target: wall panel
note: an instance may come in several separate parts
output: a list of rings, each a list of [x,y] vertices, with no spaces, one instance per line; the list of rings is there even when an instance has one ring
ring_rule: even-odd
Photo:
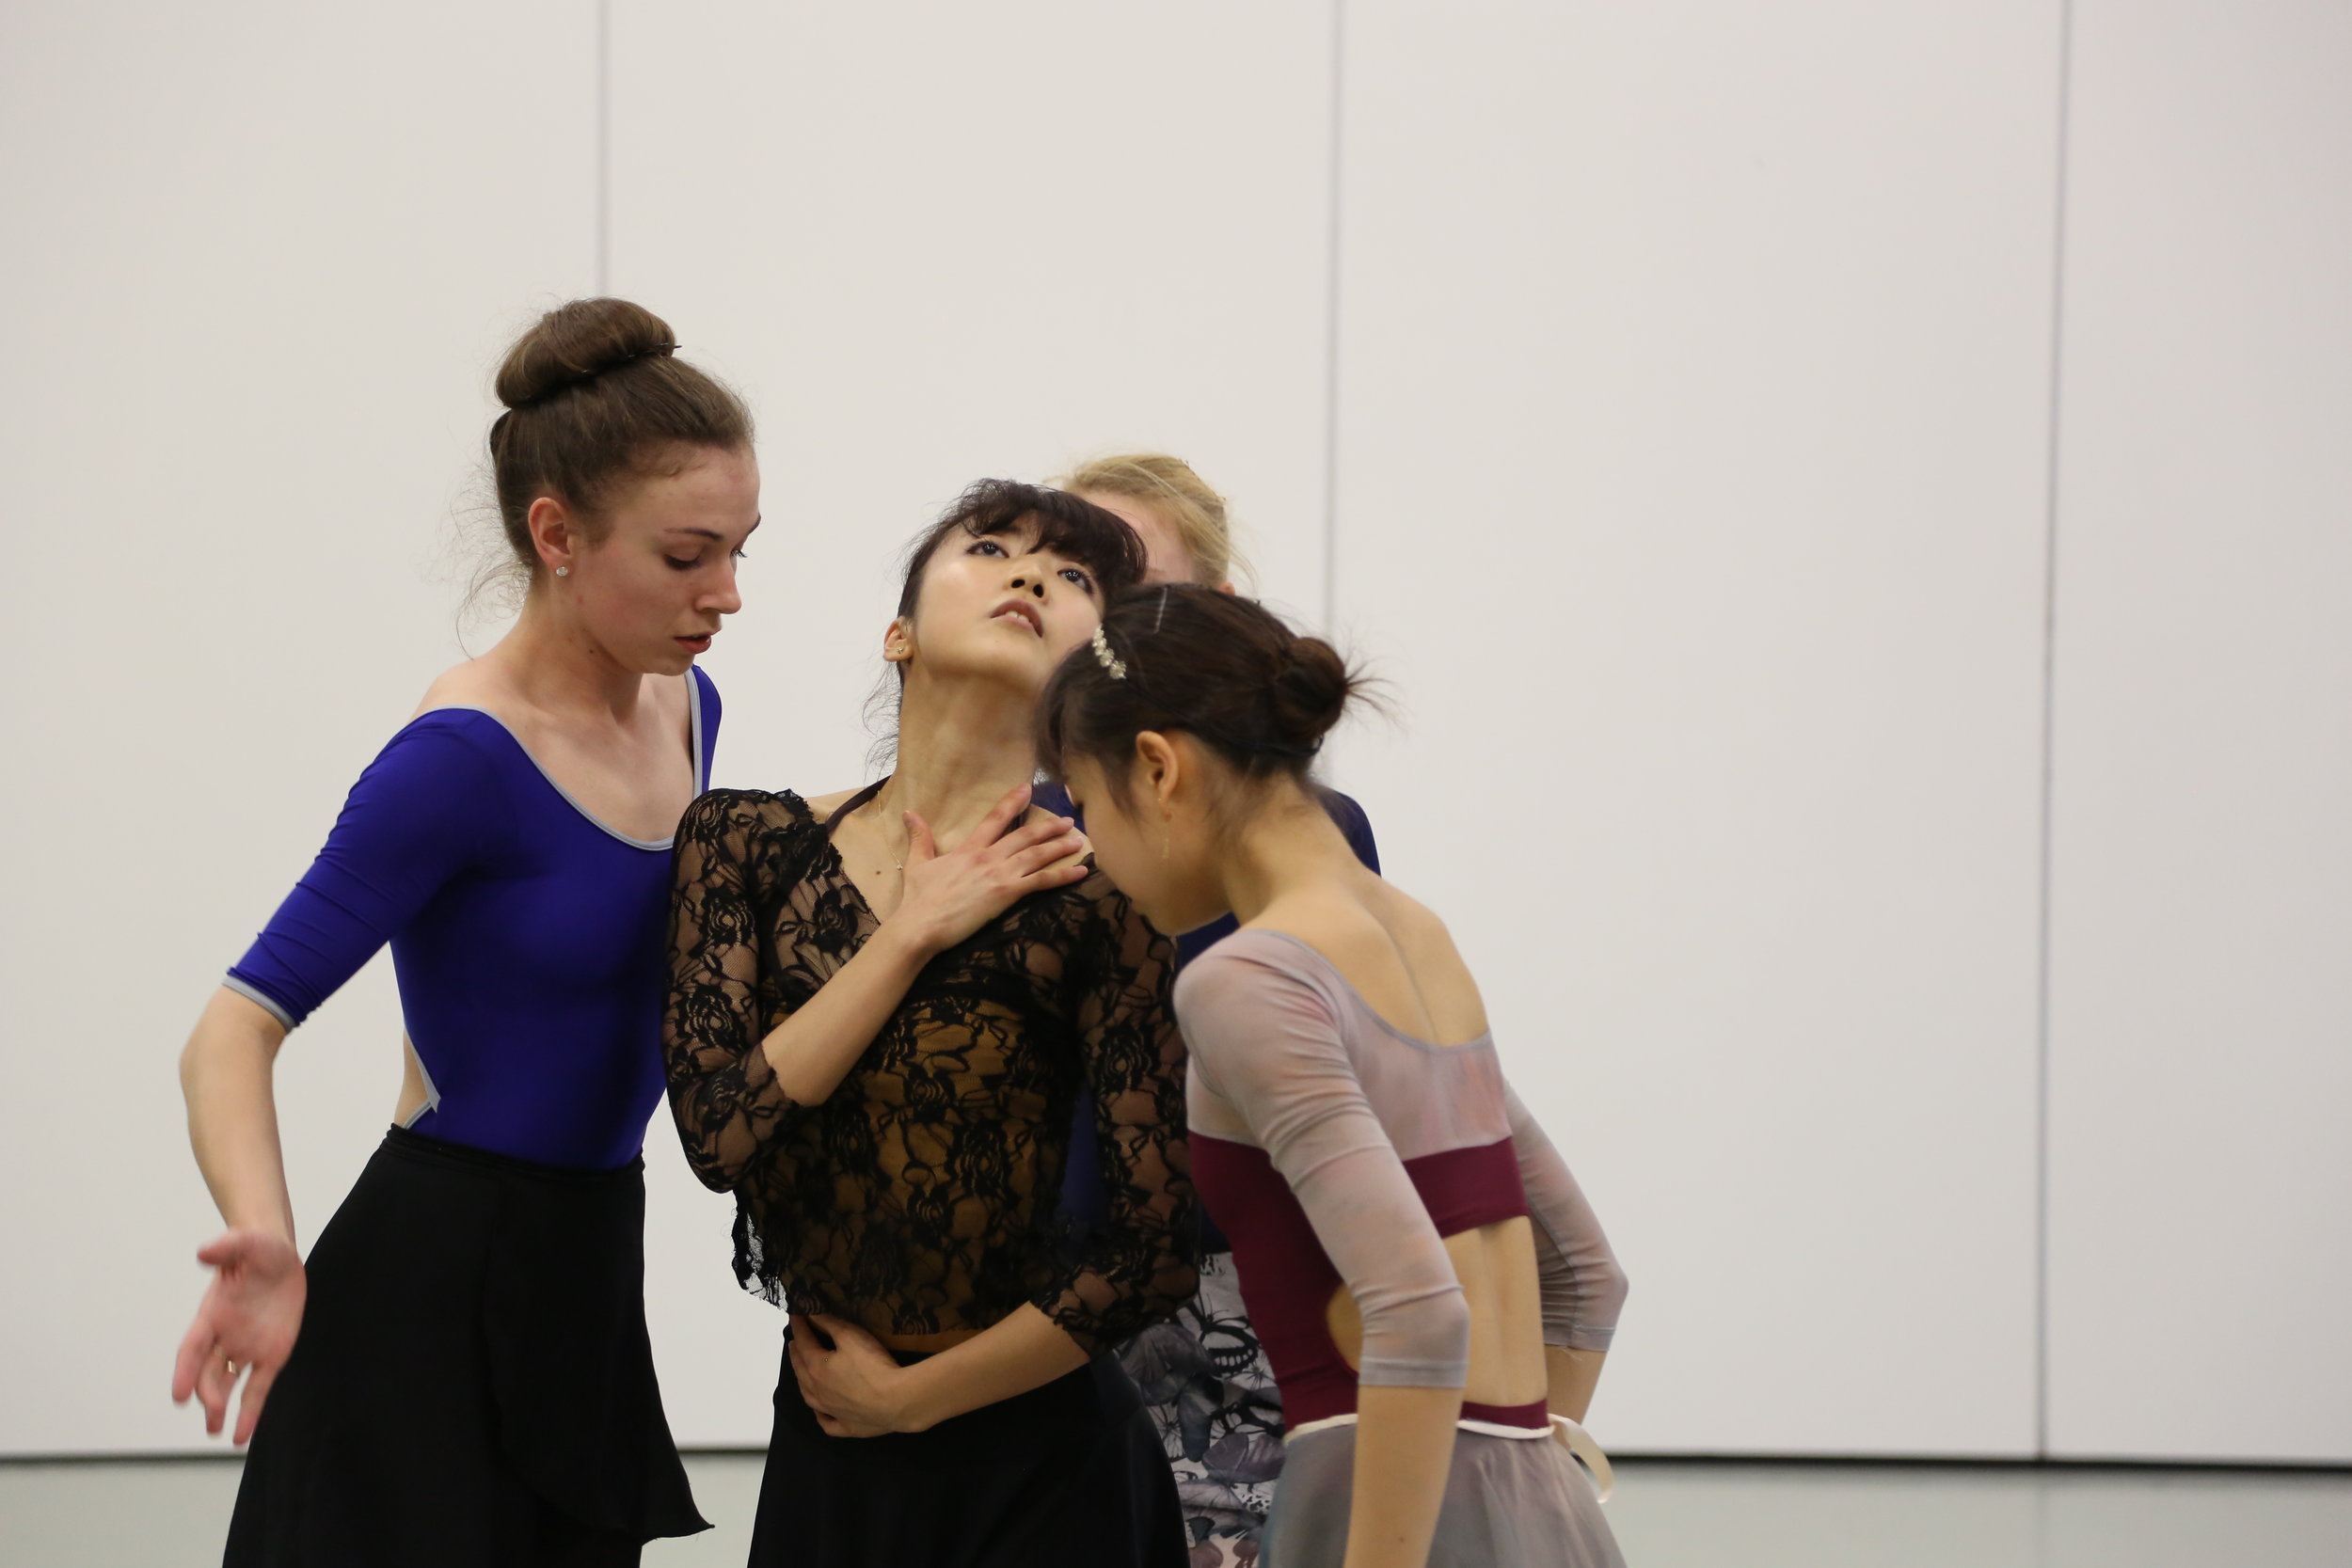
[[[489,415],[488,374],[506,337],[547,303],[587,287],[593,248],[593,15],[579,3],[483,8],[432,3],[369,11],[280,4],[195,9],[119,4],[10,8],[0,22],[0,498],[10,558],[0,578],[10,662],[8,902],[0,961],[7,1091],[0,1095],[0,1322],[19,1353],[17,1385],[0,1409],[0,1452],[161,1449],[201,1445],[201,1417],[168,1404],[170,1363],[203,1283],[193,1251],[219,1228],[186,1148],[174,1059],[207,994],[314,852],[351,782],[458,650],[454,537]],[[298,1217],[307,1246],[383,1131],[398,1086],[398,1009],[380,962],[293,1037],[280,1059],[279,1103]]]
[[[1342,749],[1402,880],[1448,916],[1483,979],[1508,1061],[1608,1221],[1633,1282],[1628,1315],[1594,1420],[1604,1441],[1644,1449],[2020,1455],[2033,1447],[2035,1003],[2046,450],[2059,26],[2056,4],[1424,8],[1375,0],[1346,10],[1336,582],[1341,626],[1392,683],[1399,719],[1360,729]]]
[[[2074,1457],[2352,1461],[2352,1355],[2342,1326],[2352,1284],[2352,10],[2315,5],[2127,5],[2077,0],[2071,116],[2058,594],[2051,1118],[2050,1425],[2053,1450]]]

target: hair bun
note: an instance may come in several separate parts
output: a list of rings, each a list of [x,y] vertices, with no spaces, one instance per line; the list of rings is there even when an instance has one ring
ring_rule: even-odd
[[[669,355],[678,346],[667,323],[637,304],[610,297],[573,301],[549,311],[512,347],[498,373],[494,390],[508,409],[520,408],[622,365],[644,357]]]
[[[1328,642],[1315,637],[1294,637],[1280,656],[1267,692],[1269,724],[1281,743],[1306,752],[1313,751],[1341,718],[1357,683],[1338,651]]]
[[[1366,700],[1368,681],[1327,641],[1296,635],[1279,615],[1238,594],[1189,583],[1136,589],[1115,596],[1103,616],[1101,648],[1078,647],[1062,661],[1038,705],[1039,758],[1057,777],[1074,757],[1089,756],[1104,766],[1116,792],[1134,755],[1135,737],[1145,730],[1187,732],[1246,778],[1307,780],[1319,745],[1354,702]]]

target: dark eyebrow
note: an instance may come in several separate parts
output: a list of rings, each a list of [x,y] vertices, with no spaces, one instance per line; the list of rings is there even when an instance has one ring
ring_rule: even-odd
[[[724,536],[717,531],[696,527],[681,525],[665,530],[666,533],[684,534],[718,542],[723,541]],[[765,518],[764,515],[755,517],[750,529],[746,530],[745,537],[755,531]]]

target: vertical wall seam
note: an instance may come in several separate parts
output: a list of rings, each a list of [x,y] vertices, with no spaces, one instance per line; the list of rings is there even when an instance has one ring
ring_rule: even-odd
[[[2038,1460],[2050,1459],[2050,1132],[2055,745],[2055,696],[2066,246],[2069,185],[2073,0],[2060,0],[2051,309],[2048,430],[2045,481],[2044,578],[2036,1067],[2035,1450]]]
[[[1322,626],[1327,634],[1336,629],[1337,586],[1341,315],[1344,47],[1344,0],[1332,0],[1327,257],[1327,304],[1325,471],[1322,581]]]
[[[595,0],[595,186],[594,291],[599,297],[611,293],[611,202],[612,172],[611,11],[612,0]]]

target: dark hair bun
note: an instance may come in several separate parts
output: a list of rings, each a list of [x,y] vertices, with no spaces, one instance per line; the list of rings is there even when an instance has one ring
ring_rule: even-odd
[[[1357,684],[1337,650],[1325,641],[1310,636],[1297,636],[1277,657],[1278,668],[1267,689],[1267,726],[1282,744],[1307,752],[1315,750],[1325,734],[1338,722]]]
[[[603,372],[644,357],[668,355],[677,347],[669,325],[644,307],[613,297],[572,301],[548,313],[512,347],[497,374],[495,393],[510,410],[528,406],[567,388],[588,382]]]

